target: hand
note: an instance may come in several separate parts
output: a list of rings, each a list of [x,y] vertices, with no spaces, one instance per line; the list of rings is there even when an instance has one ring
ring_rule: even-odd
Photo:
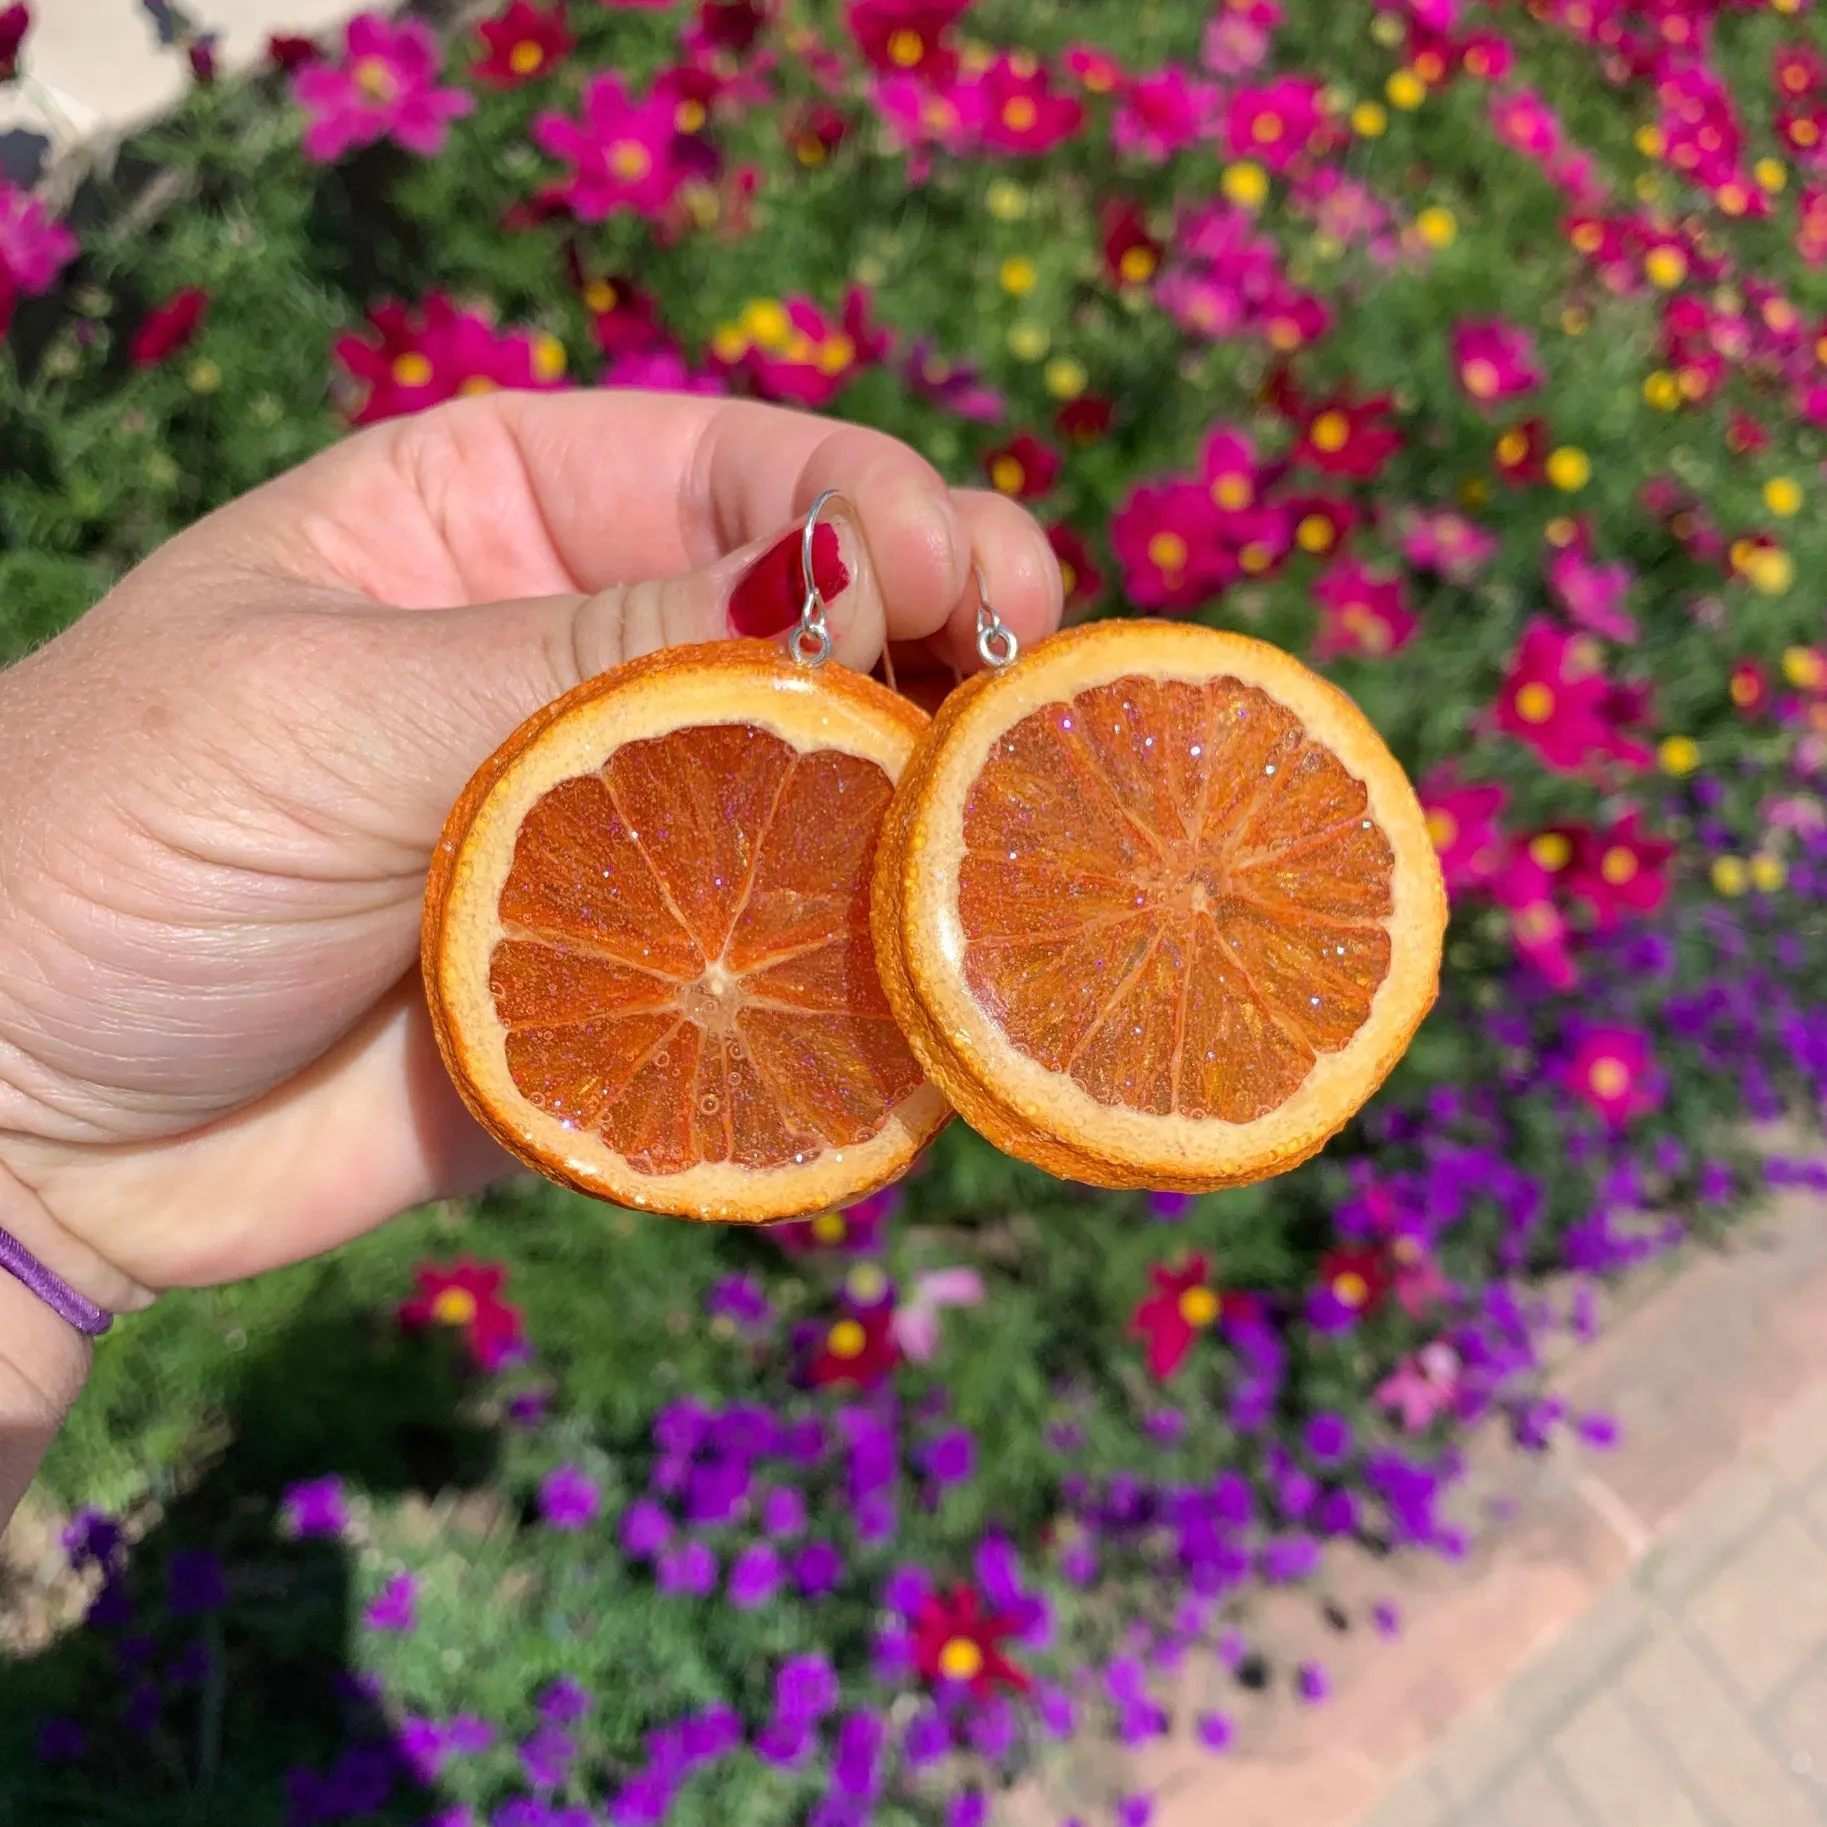
[[[838,661],[867,671],[889,638],[901,663],[975,667],[973,554],[1000,614],[1026,640],[1058,623],[1061,582],[1044,534],[1002,498],[950,490],[912,451],[883,435],[753,404],[654,394],[492,395],[367,431],[213,515],[152,556],[73,629],[0,678],[0,1223],[93,1300],[118,1312],[164,1287],[234,1279],[325,1250],[412,1204],[480,1186],[510,1164],[464,1112],[436,1056],[415,966],[423,875],[446,814],[474,769],[520,721],[580,680],[654,647],[727,635],[732,587],[829,486],[855,505],[839,532],[850,581],[828,610]]]

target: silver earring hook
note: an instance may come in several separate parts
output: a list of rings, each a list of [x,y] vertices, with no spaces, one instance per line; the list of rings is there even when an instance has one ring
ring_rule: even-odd
[[[1002,620],[990,602],[981,568],[973,558],[971,568],[978,596],[976,645],[981,658],[988,667],[999,668],[1009,665],[1019,656],[1019,643],[1015,634]]]
[[[832,649],[832,639],[826,619],[826,604],[816,580],[814,564],[814,536],[820,520],[832,503],[842,500],[841,490],[827,489],[817,497],[805,517],[802,533],[801,566],[805,589],[799,620],[787,643],[789,653],[796,663],[813,670],[827,661]]]

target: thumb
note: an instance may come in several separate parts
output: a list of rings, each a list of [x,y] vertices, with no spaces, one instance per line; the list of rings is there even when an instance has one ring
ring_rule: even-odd
[[[476,769],[520,723],[585,680],[658,648],[737,637],[761,637],[785,643],[797,629],[804,601],[802,521],[770,539],[755,542],[702,569],[666,579],[619,584],[595,595],[542,597],[450,609],[345,611],[319,630],[331,652],[303,691],[319,701],[316,713],[291,688],[293,730],[309,747],[333,729],[339,746],[357,741],[364,752],[363,774],[389,810],[390,834],[411,851],[431,848],[454,801]],[[875,568],[855,518],[839,505],[813,529],[813,569],[832,645],[828,663],[869,671],[883,651],[885,610]]]

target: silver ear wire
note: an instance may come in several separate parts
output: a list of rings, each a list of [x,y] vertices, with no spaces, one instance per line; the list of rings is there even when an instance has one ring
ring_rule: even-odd
[[[1012,663],[1019,655],[1019,642],[1013,631],[1003,622],[989,601],[984,578],[980,567],[973,558],[971,569],[978,596],[976,644],[979,654],[987,667],[1000,668]]]
[[[802,529],[801,565],[805,586],[805,594],[798,623],[787,641],[788,652],[797,663],[809,669],[815,669],[826,661],[832,650],[832,639],[825,616],[826,605],[817,583],[814,567],[814,536],[820,520],[832,503],[843,499],[840,491],[828,488],[817,497],[806,515]]]

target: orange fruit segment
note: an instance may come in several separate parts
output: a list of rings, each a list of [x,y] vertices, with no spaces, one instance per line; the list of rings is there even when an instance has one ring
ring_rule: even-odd
[[[1436,995],[1447,899],[1413,788],[1370,725],[1342,693],[1276,648],[1191,624],[1132,621],[1091,624],[1044,641],[1008,668],[976,677],[945,701],[919,759],[902,779],[877,856],[872,921],[882,981],[916,1056],[957,1109],[999,1147],[1057,1173],[1101,1185],[1203,1190],[1278,1173],[1315,1153],[1374,1092],[1399,1058]]]
[[[899,696],[834,664],[810,673],[767,642],[735,642],[660,652],[586,683],[524,724],[481,769],[453,811],[434,857],[425,903],[422,960],[434,1028],[450,1075],[476,1118],[516,1157],[561,1183],[618,1203],[703,1219],[754,1223],[806,1215],[861,1196],[898,1176],[950,1116],[901,1034],[879,980],[869,930],[869,891],[880,824],[928,719]]]

